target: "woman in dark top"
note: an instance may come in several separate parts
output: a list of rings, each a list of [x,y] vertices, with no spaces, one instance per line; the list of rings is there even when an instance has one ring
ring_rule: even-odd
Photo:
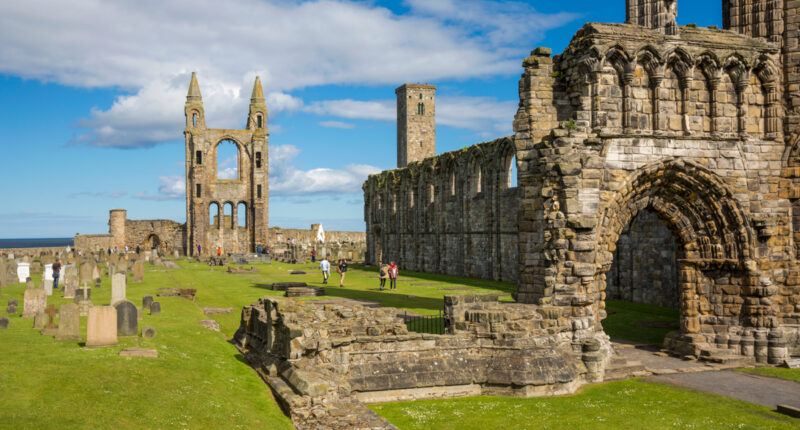
[[[339,261],[338,270],[340,274],[340,287],[343,287],[343,283],[345,278],[345,274],[347,270],[348,265],[347,264],[346,259],[342,259],[340,260]]]

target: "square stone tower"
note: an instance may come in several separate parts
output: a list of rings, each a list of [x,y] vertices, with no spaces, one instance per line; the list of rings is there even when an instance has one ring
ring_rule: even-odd
[[[435,114],[435,98],[436,86],[424,84],[404,84],[396,89],[397,103],[397,162],[398,168],[404,167],[410,163],[422,160],[436,155]]]
[[[246,126],[244,130],[212,129],[206,127],[202,100],[196,76],[193,72],[185,106],[186,126],[184,133],[186,145],[186,161],[187,255],[215,255],[218,246],[224,254],[252,252],[259,246],[265,247],[268,243],[268,148],[267,111],[260,79],[256,76]],[[220,144],[235,144],[238,153],[237,164],[238,170],[230,177],[218,172],[217,151]],[[244,217],[240,217],[241,210],[245,212]],[[244,226],[239,222],[244,218]],[[213,207],[216,214],[211,215]]]

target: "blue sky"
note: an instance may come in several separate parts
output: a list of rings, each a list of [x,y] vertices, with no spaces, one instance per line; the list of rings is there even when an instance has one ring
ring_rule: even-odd
[[[54,1],[0,2],[0,178],[4,205],[0,208],[0,238],[69,237],[76,233],[105,233],[109,208],[126,208],[130,219],[185,219],[183,106],[191,72],[197,71],[209,128],[242,128],[254,76],[261,75],[270,113],[270,225],[305,229],[313,222],[322,222],[327,230],[364,230],[361,186],[369,173],[396,166],[394,88],[407,81],[437,84],[437,153],[445,152],[511,133],[521,61],[536,46],[547,46],[560,53],[584,22],[624,22],[624,0],[554,2],[550,1],[507,2],[484,0],[329,1],[189,0],[152,0],[101,2],[94,0]],[[679,1],[679,24],[721,25],[721,0]]]

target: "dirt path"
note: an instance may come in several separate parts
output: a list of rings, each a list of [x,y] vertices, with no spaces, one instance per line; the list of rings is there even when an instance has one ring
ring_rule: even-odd
[[[708,372],[682,373],[646,377],[646,381],[658,382],[681,386],[697,390],[721,395],[773,408],[780,404],[784,404],[800,408],[800,383],[743,372],[729,370]]]

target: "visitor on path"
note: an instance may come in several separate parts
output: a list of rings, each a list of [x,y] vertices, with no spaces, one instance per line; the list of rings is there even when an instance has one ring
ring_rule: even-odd
[[[139,247],[137,244],[136,250],[136,254],[139,255],[141,251],[140,245]],[[199,251],[199,245],[198,247],[198,253]]]
[[[262,252],[262,247],[259,245],[257,248],[257,254],[261,254]]]
[[[58,289],[58,285],[60,274],[60,270],[62,266],[59,258],[56,258],[55,261],[52,266],[53,285],[53,289],[56,290]]]
[[[338,271],[340,275],[340,287],[343,287],[344,280],[348,265],[347,264],[346,259],[341,259],[340,261],[339,259]]]
[[[322,272],[323,278],[323,284],[327,284],[327,280],[330,275],[330,264],[327,259],[324,255],[320,263],[320,268]]]
[[[222,253],[221,247],[218,247],[217,250],[217,256],[220,257]]]
[[[384,263],[385,264],[380,265],[379,273],[380,283],[380,291],[383,291],[386,283],[386,280],[389,276],[389,265]]]
[[[399,271],[398,267],[393,260],[392,262],[391,260],[388,273],[390,281],[390,290],[396,290],[396,282],[398,275]]]
[[[313,248],[311,251],[311,260],[313,264],[316,260],[316,252]]]

